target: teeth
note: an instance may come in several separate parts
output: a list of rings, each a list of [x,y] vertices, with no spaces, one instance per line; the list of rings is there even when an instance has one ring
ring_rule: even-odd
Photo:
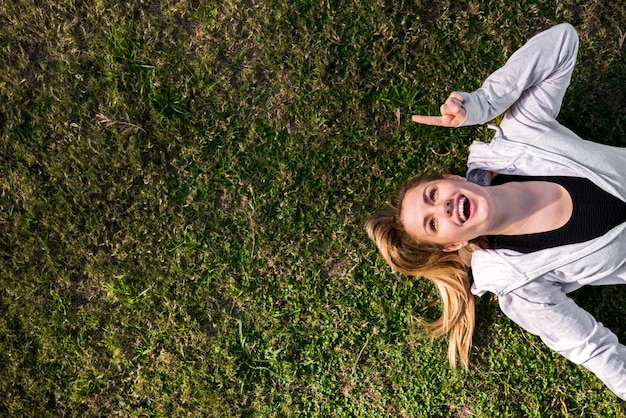
[[[467,198],[462,196],[459,200],[457,211],[462,222],[466,222],[467,218],[465,214],[465,206],[467,202]]]

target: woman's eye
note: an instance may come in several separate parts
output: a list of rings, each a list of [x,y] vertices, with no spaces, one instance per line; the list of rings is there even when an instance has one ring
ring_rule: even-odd
[[[433,188],[430,192],[429,196],[432,202],[433,201],[434,203],[436,196],[436,190],[434,189]]]
[[[429,222],[429,226],[432,232],[436,231],[436,225],[434,219],[431,219]]]

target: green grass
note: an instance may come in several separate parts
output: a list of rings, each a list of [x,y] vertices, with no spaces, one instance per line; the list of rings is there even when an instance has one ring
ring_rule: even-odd
[[[626,417],[626,407],[591,374],[559,357],[500,314],[494,296],[481,298],[470,371],[451,371],[446,362],[446,341],[423,339],[418,319],[434,320],[440,309],[435,291],[427,281],[392,274],[365,235],[363,225],[369,213],[381,207],[400,182],[425,168],[462,174],[468,143],[491,135],[484,126],[452,130],[412,125],[412,112],[435,112],[450,90],[472,90],[534,32],[567,20],[579,29],[581,43],[579,63],[560,120],[589,139],[626,147],[626,70],[624,62],[625,5],[597,0],[519,1],[516,7],[505,1],[393,1],[250,0],[86,2],[76,0],[44,1],[8,0],[0,7],[0,416],[231,416]],[[576,299],[626,340],[626,290],[619,287],[581,291]]]

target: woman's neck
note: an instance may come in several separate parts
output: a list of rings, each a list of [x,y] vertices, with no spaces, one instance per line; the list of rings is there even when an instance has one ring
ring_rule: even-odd
[[[529,181],[527,182],[511,182],[492,187],[490,191],[496,204],[492,235],[518,235],[551,231],[565,225],[570,218],[573,210],[572,200],[568,192],[559,184],[543,181]]]

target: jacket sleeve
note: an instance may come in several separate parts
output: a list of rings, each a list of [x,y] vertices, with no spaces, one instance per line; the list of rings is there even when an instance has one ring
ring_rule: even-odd
[[[593,316],[579,306],[561,290],[561,285],[539,279],[525,286],[499,298],[500,307],[506,315],[526,330],[540,337],[544,343],[573,362],[584,366],[604,382],[606,386],[622,399],[626,401],[626,347],[619,342],[615,334],[595,320]]]
[[[575,30],[570,24],[565,23],[553,27],[533,37],[510,57],[505,65],[490,75],[479,89],[471,93],[462,93],[465,99],[464,106],[468,116],[461,126],[473,125],[486,123],[508,110],[510,116],[525,125],[530,125],[554,120],[559,112],[564,95],[571,79],[571,74],[575,65],[578,46],[578,36]]]

